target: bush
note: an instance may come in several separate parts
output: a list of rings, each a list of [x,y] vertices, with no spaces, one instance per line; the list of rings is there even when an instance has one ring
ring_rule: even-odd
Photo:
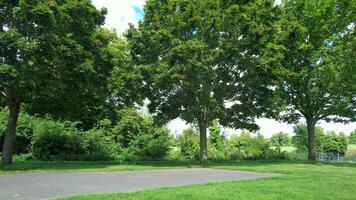
[[[130,143],[130,147],[129,147],[137,160],[160,160],[164,158],[168,153],[170,149],[171,143],[171,137],[168,129],[163,127],[164,128],[151,128],[150,132],[146,133],[141,133]]]
[[[210,160],[227,160],[228,158],[228,150],[227,152],[228,141],[226,137],[222,134],[221,130],[220,125],[217,120],[213,120],[213,121],[209,128],[208,148],[208,155]]]
[[[94,161],[100,161],[111,160],[115,159],[118,153],[118,149],[119,149],[112,137],[106,135],[106,130],[102,129],[92,129],[90,130],[85,132],[81,132],[80,135],[81,140],[82,138],[81,145],[85,150],[85,154],[79,155],[79,160]]]
[[[338,134],[332,131],[325,134],[322,128],[316,126],[315,130],[316,142],[315,141],[316,148],[316,152],[325,153],[338,153],[342,155],[344,155],[347,149],[348,140],[346,136],[342,133]],[[298,152],[307,152],[308,141],[307,138],[307,127],[308,126],[299,124],[294,127],[294,130],[295,136],[292,137],[292,142],[295,147],[296,147]]]
[[[308,143],[307,126],[304,124],[298,124],[293,127],[293,131],[295,135],[292,138],[292,145],[296,147],[296,151],[300,153],[307,152]],[[324,134],[324,130],[320,127],[315,127],[315,139],[316,151],[318,152],[322,152],[322,138]]]
[[[273,157],[275,153],[271,148],[270,150],[269,144],[265,138],[261,135],[259,133],[256,137],[252,137],[251,133],[247,132],[242,132],[240,136],[234,135],[232,135],[229,141],[229,158],[233,160],[240,159],[263,159]]]
[[[351,132],[349,138],[349,143],[352,144],[356,144],[356,130],[355,130]]]
[[[15,154],[24,154],[29,153],[30,149],[30,145],[33,133],[33,124],[35,120],[35,118],[25,113],[21,112],[18,120],[16,132],[15,143]],[[5,108],[1,110],[0,111],[0,150],[2,150],[8,118],[8,110],[9,109]]]
[[[42,160],[50,160],[61,159],[65,160],[70,159],[73,155],[84,154],[86,150],[81,145],[81,138],[80,138],[77,130],[72,126],[66,126],[62,123],[58,122],[48,119],[39,120],[35,126],[33,138],[31,146],[31,151],[35,158]]]
[[[34,134],[31,146],[31,152],[36,159],[45,160],[85,160],[89,161],[106,160],[112,160],[117,152],[117,147],[113,140],[107,136],[104,135],[102,130],[98,129],[93,129],[85,132],[81,132],[75,128],[73,123],[68,122],[64,123],[57,122],[49,119],[44,119],[37,122],[34,129]]]
[[[344,155],[345,155],[347,149],[348,141],[346,136],[342,134],[337,135],[335,132],[331,131],[332,132],[327,132],[326,135],[323,136],[322,141],[322,152],[329,153],[338,153],[343,156]]]
[[[149,119],[144,117],[133,108],[129,108],[129,109],[119,111],[118,115],[120,120],[118,122],[111,131],[111,134],[115,140],[118,145],[123,148],[128,148],[130,144],[137,136],[141,134],[148,133],[152,127],[152,120]]]
[[[189,128],[189,129],[184,130],[182,134],[179,136],[178,141],[178,146],[180,150],[181,155],[186,159],[191,160],[199,160],[199,139],[198,135],[194,129],[193,128]]]

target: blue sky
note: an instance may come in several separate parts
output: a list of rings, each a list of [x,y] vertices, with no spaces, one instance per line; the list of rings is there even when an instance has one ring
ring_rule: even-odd
[[[93,4],[98,8],[106,7],[108,10],[108,14],[106,18],[105,27],[111,29],[116,29],[117,33],[121,35],[128,27],[128,24],[131,23],[137,25],[139,20],[143,19],[144,13],[143,8],[146,0],[93,0]],[[287,132],[291,135],[293,130],[293,125],[278,122],[274,120],[268,119],[262,118],[264,119],[257,119],[257,122],[260,127],[260,132],[267,137],[269,137],[274,133],[281,131]],[[316,126],[321,126],[325,131],[332,130],[339,132],[343,132],[349,134],[352,130],[356,129],[356,123],[347,124],[347,125],[339,123],[331,123],[321,122]],[[190,127],[185,122],[177,118],[167,125],[173,133],[180,132],[185,128]],[[239,130],[226,129],[226,132],[230,133],[240,132]],[[276,3],[279,4],[281,0],[276,0]]]
[[[107,8],[108,12],[106,19],[105,27],[109,28],[110,29],[115,29],[119,33],[117,34],[122,34],[128,27],[128,23],[132,23],[136,25],[139,20],[143,18],[144,14],[143,7],[145,3],[145,0],[92,0],[93,4],[98,8],[102,8],[103,7]]]

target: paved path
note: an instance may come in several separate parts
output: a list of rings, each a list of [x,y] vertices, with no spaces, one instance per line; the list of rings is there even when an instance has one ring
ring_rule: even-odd
[[[112,192],[130,192],[144,189],[164,187],[170,187],[182,185],[235,180],[253,179],[271,176],[274,174],[237,171],[206,169],[181,169],[177,170],[163,170],[141,171],[113,172],[74,172],[52,173],[38,173],[16,174],[8,174],[0,175],[0,200],[29,200],[50,199],[55,197],[64,196],[86,194]]]

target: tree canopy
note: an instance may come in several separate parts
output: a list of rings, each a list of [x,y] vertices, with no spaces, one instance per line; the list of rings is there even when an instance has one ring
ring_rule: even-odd
[[[315,136],[314,132],[315,124],[320,120],[340,122],[347,122],[355,120],[355,93],[356,89],[354,83],[356,79],[355,56],[356,39],[355,34],[355,13],[356,1],[341,0],[337,1],[329,0],[318,1],[298,0],[286,0],[281,5],[282,11],[280,19],[275,25],[276,31],[274,35],[274,39],[270,41],[264,56],[266,64],[272,66],[276,81],[276,87],[275,92],[278,96],[275,102],[280,103],[279,106],[282,112],[278,118],[288,122],[296,122],[303,117],[306,121],[308,126],[309,154],[309,159],[315,159]]]
[[[0,93],[10,110],[10,114],[1,161],[5,164],[11,163],[17,118],[22,103],[26,103],[30,110],[40,113],[47,113],[58,114],[74,120],[80,115],[85,115],[92,110],[98,99],[102,99],[101,95],[105,87],[105,80],[111,70],[112,66],[107,64],[105,56],[108,56],[105,47],[110,41],[110,34],[98,27],[104,23],[106,10],[97,10],[89,0],[76,1],[72,0],[60,1],[41,1],[0,1]]]
[[[263,80],[266,70],[261,69],[258,63],[259,47],[263,46],[265,40],[270,30],[268,27],[269,19],[266,24],[262,19],[274,18],[274,9],[272,1],[235,2],[211,1],[185,1],[181,0],[171,1],[150,0],[145,7],[145,16],[138,28],[131,26],[126,35],[132,51],[133,61],[142,70],[144,87],[147,91],[146,95],[150,101],[149,107],[151,112],[157,114],[157,119],[165,122],[179,117],[188,122],[195,122],[199,125],[201,152],[201,161],[205,163],[207,159],[206,140],[206,131],[207,127],[213,119],[219,118],[222,124],[239,128],[256,129],[254,118],[260,115],[268,92],[267,81]],[[227,108],[227,102],[233,105]]]

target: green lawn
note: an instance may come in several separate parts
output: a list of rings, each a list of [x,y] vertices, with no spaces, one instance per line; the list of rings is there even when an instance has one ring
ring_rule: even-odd
[[[281,176],[256,180],[252,180],[229,182],[217,183],[150,190],[132,193],[112,194],[108,194],[63,198],[66,200],[92,200],[96,199],[103,200],[130,200],[153,199],[159,200],[174,199],[196,200],[229,199],[259,199],[263,200],[274,199],[291,199],[295,200],[318,199],[328,199],[332,200],[336,199],[347,200],[356,199],[356,164],[328,164],[316,162],[288,161],[247,161],[243,162],[215,163],[210,166],[212,168],[235,170],[242,170],[264,172],[271,172],[281,174]],[[121,164],[113,162],[105,162],[101,163],[95,162],[17,162],[9,167],[0,166],[0,173],[40,172],[63,171],[112,171],[135,170],[165,169],[195,167],[200,166],[196,163],[154,162],[142,162],[134,164]]]
[[[131,193],[104,194],[63,198],[66,200],[140,200],[146,199],[163,200],[171,199],[196,200],[220,200],[239,199],[284,200],[288,199],[299,200],[316,200],[320,199],[331,200],[349,200],[356,199],[356,164],[331,164],[300,162],[254,162],[250,162],[219,164],[214,164],[210,167],[222,169],[241,170],[264,172],[272,172],[281,174],[281,176],[256,180],[250,180],[230,182],[215,183],[182,187],[157,189]]]
[[[281,146],[281,151],[291,152],[296,150],[297,149],[293,146],[283,146],[282,148]]]
[[[356,149],[356,144],[349,144],[348,146],[348,150],[351,150]]]
[[[124,164],[116,162],[77,162],[55,161],[51,162],[39,161],[25,161],[23,162],[16,162],[10,166],[0,166],[0,174],[19,173],[24,173],[33,172],[37,173],[50,172],[55,172],[62,171],[66,172],[73,171],[99,171],[103,172],[114,171],[121,171],[144,170],[171,169],[198,167],[199,167],[198,163],[196,162],[189,163],[185,162],[143,162],[127,164]]]

